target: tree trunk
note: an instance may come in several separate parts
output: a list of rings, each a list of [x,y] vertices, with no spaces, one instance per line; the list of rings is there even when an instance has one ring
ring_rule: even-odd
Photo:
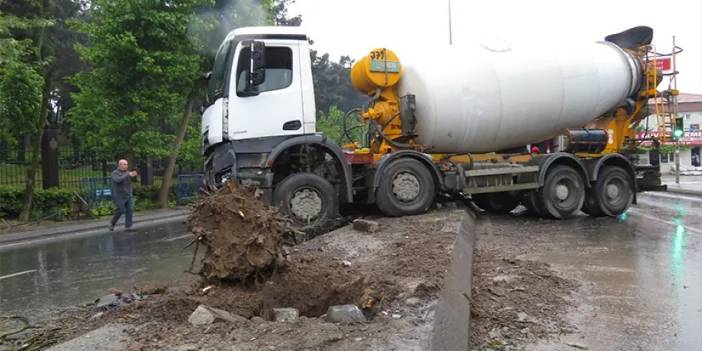
[[[180,148],[184,139],[192,112],[193,105],[195,100],[195,95],[192,91],[188,98],[185,109],[183,112],[179,129],[174,142],[173,149],[163,175],[163,180],[159,196],[159,203],[161,208],[168,208],[168,196]]]
[[[31,154],[31,163],[27,171],[26,185],[25,189],[23,210],[20,214],[20,221],[27,221],[30,219],[33,205],[33,193],[36,180],[36,174],[39,167],[39,163],[43,136],[46,123],[46,116],[48,112],[48,100],[50,87],[49,74],[44,76],[44,85],[42,95],[41,106],[39,114],[36,121],[35,133],[32,137]]]
[[[17,148],[16,160],[22,162],[26,161],[26,154],[27,150],[29,150],[31,146],[31,142],[30,137],[29,135],[25,135],[20,137],[21,139],[19,143],[18,150]]]
[[[20,215],[20,221],[29,221],[31,216],[33,201],[33,193],[36,180],[36,172],[39,167],[39,155],[41,148],[41,142],[44,131],[42,127],[33,138],[31,153],[31,164],[27,171],[26,185],[25,189],[23,210]]]
[[[139,169],[138,167],[141,185],[145,186],[149,186],[153,185],[154,180],[153,171],[153,162],[151,156],[146,155],[144,160],[140,162]]]

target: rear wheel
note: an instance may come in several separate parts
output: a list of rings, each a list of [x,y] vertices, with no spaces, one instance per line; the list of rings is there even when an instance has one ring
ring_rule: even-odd
[[[545,217],[557,219],[563,219],[575,216],[582,207],[585,200],[585,185],[583,180],[579,173],[571,167],[564,165],[558,165],[548,171],[543,188],[534,194],[539,195],[536,200],[536,205],[542,204]]]
[[[384,214],[391,216],[399,216],[426,213],[433,203],[436,193],[434,181],[429,169],[419,161],[411,158],[404,158],[393,161],[379,174],[380,182],[376,194],[376,201],[379,208]]]
[[[325,179],[313,173],[297,173],[288,176],[277,185],[273,193],[273,199],[274,203],[282,213],[288,216],[297,224],[306,229],[325,225],[327,221],[336,218],[338,211],[338,198],[333,186]]]
[[[598,176],[598,180],[592,188],[588,190],[586,205],[583,211],[592,216],[617,216],[626,211],[633,201],[633,189],[631,177],[623,168],[616,166],[606,166]]]
[[[498,214],[507,214],[516,208],[520,202],[516,195],[511,192],[500,192],[496,193],[477,194],[472,196],[473,201],[481,208],[488,212]]]

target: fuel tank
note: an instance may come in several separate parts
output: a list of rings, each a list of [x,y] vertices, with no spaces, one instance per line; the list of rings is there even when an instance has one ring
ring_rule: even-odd
[[[402,73],[397,85],[399,96],[411,94],[416,97],[416,141],[425,146],[430,153],[472,153],[489,152],[538,142],[555,137],[570,128],[580,128],[594,119],[616,108],[638,92],[642,78],[642,64],[636,56],[612,42],[605,41],[566,46],[558,45],[545,46],[521,45],[493,46],[480,44],[445,46],[430,43],[409,49],[397,48],[395,52],[402,64]]]

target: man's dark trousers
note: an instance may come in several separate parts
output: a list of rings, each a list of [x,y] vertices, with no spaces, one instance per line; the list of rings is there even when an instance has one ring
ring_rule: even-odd
[[[113,200],[117,208],[117,210],[111,220],[111,226],[114,227],[123,213],[125,216],[125,227],[129,229],[132,225],[133,203],[131,196],[125,197],[114,197]]]

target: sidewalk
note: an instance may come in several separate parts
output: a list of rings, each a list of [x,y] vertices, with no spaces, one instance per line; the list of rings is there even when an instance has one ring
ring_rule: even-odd
[[[110,231],[108,229],[109,217],[98,219],[72,221],[57,223],[48,221],[44,224],[32,227],[30,226],[24,230],[7,232],[0,231],[0,246],[7,244],[12,244],[32,240],[38,240],[70,235],[71,236],[93,234],[97,234]],[[182,220],[186,219],[189,213],[188,208],[183,207],[174,209],[163,209],[139,212],[134,214],[134,222],[135,228],[149,226],[160,223]],[[115,229],[115,231],[123,230],[123,218]]]
[[[672,175],[662,175],[661,178],[663,184],[666,184],[668,188],[667,191],[671,193],[676,193],[680,194],[698,196],[702,196],[702,176],[680,176],[680,183],[678,184],[675,183],[675,177]]]

